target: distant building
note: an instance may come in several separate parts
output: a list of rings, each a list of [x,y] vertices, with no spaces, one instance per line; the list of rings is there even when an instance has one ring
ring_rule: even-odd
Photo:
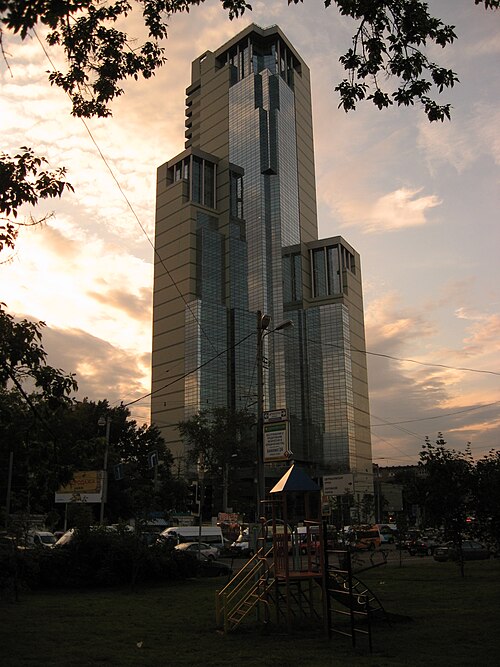
[[[185,451],[175,424],[200,410],[216,406],[256,410],[257,387],[256,356],[257,329],[262,315],[271,316],[270,331],[284,320],[293,320],[293,328],[263,336],[265,409],[287,408],[289,417],[292,458],[314,474],[355,472],[363,482],[357,492],[373,493],[371,445],[360,256],[341,236],[318,239],[309,69],[277,25],[264,29],[252,24],[214,52],[207,51],[192,63],[192,82],[186,92],[186,149],[158,168],[156,220],[152,372],[152,421],[159,426],[174,456],[182,457]],[[268,476],[281,476],[279,469],[266,466]]]

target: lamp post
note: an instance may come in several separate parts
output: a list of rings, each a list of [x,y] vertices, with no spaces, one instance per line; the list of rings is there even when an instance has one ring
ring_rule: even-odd
[[[265,497],[265,478],[263,444],[264,444],[263,433],[264,397],[264,368],[263,345],[264,337],[271,334],[289,327],[293,327],[293,321],[287,320],[282,322],[272,329],[268,329],[271,319],[270,315],[263,315],[261,311],[257,311],[257,316],[257,422],[257,490],[256,494],[257,504],[256,508],[257,512],[256,520],[258,521],[260,517],[260,508],[261,502]]]
[[[107,471],[108,463],[108,457],[110,437],[111,418],[108,416],[101,416],[98,421],[98,425],[101,427],[106,427],[105,436],[105,448],[103,464],[103,473],[101,494],[100,515],[100,525],[104,525],[104,509],[107,498],[108,482],[108,475]]]

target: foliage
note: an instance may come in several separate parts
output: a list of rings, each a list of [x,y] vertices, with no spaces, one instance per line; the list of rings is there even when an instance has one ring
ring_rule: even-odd
[[[30,226],[45,221],[49,216],[47,215],[40,220],[36,220],[31,217],[28,221],[21,222],[17,220],[18,208],[24,204],[34,206],[42,199],[61,197],[65,189],[73,191],[72,187],[65,179],[66,170],[62,167],[51,171],[43,171],[39,168],[48,161],[42,157],[35,156],[33,150],[26,147],[21,147],[22,153],[17,154],[12,158],[4,153],[0,154],[0,252],[5,248],[13,249],[17,238],[20,225]]]
[[[25,320],[18,322],[0,306],[0,452],[6,468],[8,452],[14,452],[16,463],[14,475],[13,496],[17,501],[11,507],[29,512],[37,506],[39,498],[45,498],[53,493],[56,488],[71,477],[68,466],[61,465],[58,459],[58,444],[51,423],[59,411],[69,409],[72,404],[71,393],[77,389],[77,384],[72,374],[67,374],[46,364],[47,354],[42,345],[42,334],[43,322],[36,323]],[[2,477],[1,483],[7,483]]]
[[[108,515],[113,520],[134,517],[141,521],[150,511],[161,509],[166,511],[175,505],[175,498],[184,495],[184,484],[173,480],[171,472],[172,458],[156,426],[136,425],[126,407],[110,408],[106,401],[95,403],[85,400],[76,404],[69,396],[78,387],[73,376],[47,365],[42,340],[43,322],[36,323],[25,320],[18,322],[0,306],[0,453],[6,464],[9,451],[14,453],[14,464],[12,494],[12,511],[47,512],[53,508],[54,493],[61,484],[70,481],[73,471],[102,469],[105,445],[104,433],[98,431],[98,419],[103,416],[111,420],[108,465],[110,473]],[[114,465],[122,464],[124,474],[122,480],[114,480],[113,473]],[[158,462],[155,481],[149,459],[152,452],[156,452]]]
[[[5,388],[10,381],[26,400],[32,409],[36,413],[34,402],[30,400],[24,387],[26,382],[30,382],[37,393],[45,399],[50,409],[54,409],[70,402],[70,394],[78,388],[73,375],[66,375],[60,370],[47,365],[46,360],[47,354],[43,347],[41,330],[46,325],[42,322],[34,323],[25,319],[19,322],[15,321],[14,317],[7,313],[4,308],[5,304],[0,304],[0,387]]]
[[[420,456],[421,464],[426,468],[427,496],[425,502],[426,518],[433,526],[442,526],[451,538],[458,541],[466,526],[466,521],[471,499],[473,465],[469,450],[465,454],[448,449],[441,433],[439,433],[434,445],[427,438]]]
[[[255,418],[253,414],[245,410],[233,410],[223,407],[217,407],[201,411],[185,421],[181,421],[178,426],[181,436],[190,446],[188,457],[195,464],[201,459],[205,471],[212,475],[217,473],[225,462],[234,457],[248,453],[248,448],[254,442],[249,440],[255,423]]]
[[[496,549],[496,553],[500,553],[500,451],[493,450],[477,462],[474,470],[473,487],[474,510],[473,521],[473,526],[476,530],[479,538],[484,540]]]
[[[420,513],[420,527],[444,529],[448,539],[453,540],[459,547],[463,535],[481,540],[500,553],[500,451],[491,450],[485,457],[473,462],[468,445],[464,454],[448,448],[440,432],[434,445],[427,438],[420,456],[421,462],[416,470],[406,470],[397,474],[396,482],[402,484],[406,507],[418,506]]]
[[[135,533],[122,529],[115,531],[100,528],[91,530],[77,532],[74,538],[68,545],[52,549],[38,548],[17,553],[19,577],[24,585],[32,589],[107,587],[121,585],[134,585],[139,582],[160,582],[194,576],[196,563],[167,545],[147,547]]]
[[[204,0],[117,0],[104,3],[93,0],[61,0],[57,3],[20,0],[0,0],[0,23],[9,31],[25,39],[41,24],[48,27],[47,44],[63,47],[68,67],[66,72],[54,71],[48,76],[51,83],[60,87],[72,98],[74,115],[85,117],[110,115],[109,103],[123,93],[122,83],[128,78],[150,78],[166,60],[161,43],[167,36],[168,20],[174,13],[189,12],[191,7],[202,4]],[[458,80],[455,73],[430,61],[424,51],[429,42],[444,48],[456,38],[453,27],[432,16],[424,0],[390,0],[374,2],[363,0],[324,0],[325,7],[336,6],[341,15],[352,18],[357,24],[351,47],[340,59],[348,75],[336,88],[340,95],[340,106],[347,111],[354,109],[360,100],[369,99],[380,109],[395,103],[407,106],[420,101],[430,122],[450,117],[450,104],[439,105],[429,96],[431,91],[452,87]],[[125,24],[134,8],[139,8],[148,39],[138,47],[131,36],[116,27]],[[252,6],[242,0],[220,0],[230,19],[240,16]],[[390,95],[380,87],[381,76],[399,81],[398,89]],[[499,0],[483,0],[486,10],[499,7]],[[304,0],[288,0],[288,4],[301,2]]]
[[[235,478],[236,471],[241,469],[245,466],[252,465],[255,460],[255,419],[254,415],[245,410],[233,410],[223,407],[217,407],[209,410],[203,410],[184,421],[180,422],[178,426],[181,437],[189,445],[188,458],[193,464],[197,463],[211,479],[213,486],[227,493],[228,479]],[[220,498],[216,498],[216,503],[219,507]]]
[[[62,47],[66,56],[68,67],[66,72],[54,71],[49,74],[50,82],[62,88],[72,98],[74,115],[83,117],[106,116],[110,114],[108,103],[123,93],[122,82],[128,78],[150,78],[165,61],[164,50],[158,43],[167,37],[167,21],[172,14],[189,11],[191,6],[201,4],[202,0],[116,0],[105,3],[94,0],[62,0],[56,3],[20,0],[0,0],[0,20],[7,30],[20,35],[23,40],[41,24],[49,29],[46,39],[50,46],[57,45]],[[139,48],[131,36],[116,28],[117,24],[126,20],[134,7],[140,7],[143,24],[149,37]],[[228,10],[230,19],[240,16],[250,6],[242,0],[222,0],[223,7]]]
[[[17,390],[0,391],[0,454],[4,459],[9,451],[14,451],[13,511],[26,510],[28,503],[32,511],[47,512],[53,508],[55,491],[62,484],[70,480],[74,471],[102,469],[106,444],[104,429],[98,426],[100,416],[110,420],[108,458],[108,500],[106,504],[106,515],[110,523],[133,517],[141,523],[152,510],[167,512],[175,505],[175,497],[184,495],[184,482],[178,492],[178,484],[171,474],[172,458],[156,426],[139,425],[130,418],[129,410],[122,406],[111,408],[107,401],[92,402],[88,400],[60,406],[58,410],[51,412],[46,401],[33,395],[29,397],[36,410],[36,417],[30,413]],[[156,470],[150,466],[150,454],[156,452],[158,463]],[[122,479],[115,479],[115,466],[121,464]]]

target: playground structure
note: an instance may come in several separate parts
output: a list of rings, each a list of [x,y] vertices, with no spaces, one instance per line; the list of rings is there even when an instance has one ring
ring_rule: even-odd
[[[285,624],[288,632],[307,627],[320,627],[329,639],[334,633],[350,637],[354,647],[359,636],[367,638],[370,652],[372,648],[371,624],[375,617],[385,618],[385,612],[378,598],[353,574],[352,557],[349,548],[337,548],[328,538],[327,529],[321,518],[320,487],[298,467],[293,465],[270,492],[270,499],[262,502],[263,507],[270,518],[262,517],[256,552],[223,589],[216,593],[216,624],[226,633],[233,632],[244,622],[252,622],[268,626]],[[385,557],[376,561],[372,555],[366,569],[385,564]],[[300,533],[296,526],[300,523],[302,527]]]

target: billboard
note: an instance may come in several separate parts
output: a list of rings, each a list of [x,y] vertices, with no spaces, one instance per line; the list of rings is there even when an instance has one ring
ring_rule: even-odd
[[[103,483],[103,471],[81,471],[74,473],[72,480],[65,485],[60,487],[55,494],[55,503],[99,503],[102,501]]]

